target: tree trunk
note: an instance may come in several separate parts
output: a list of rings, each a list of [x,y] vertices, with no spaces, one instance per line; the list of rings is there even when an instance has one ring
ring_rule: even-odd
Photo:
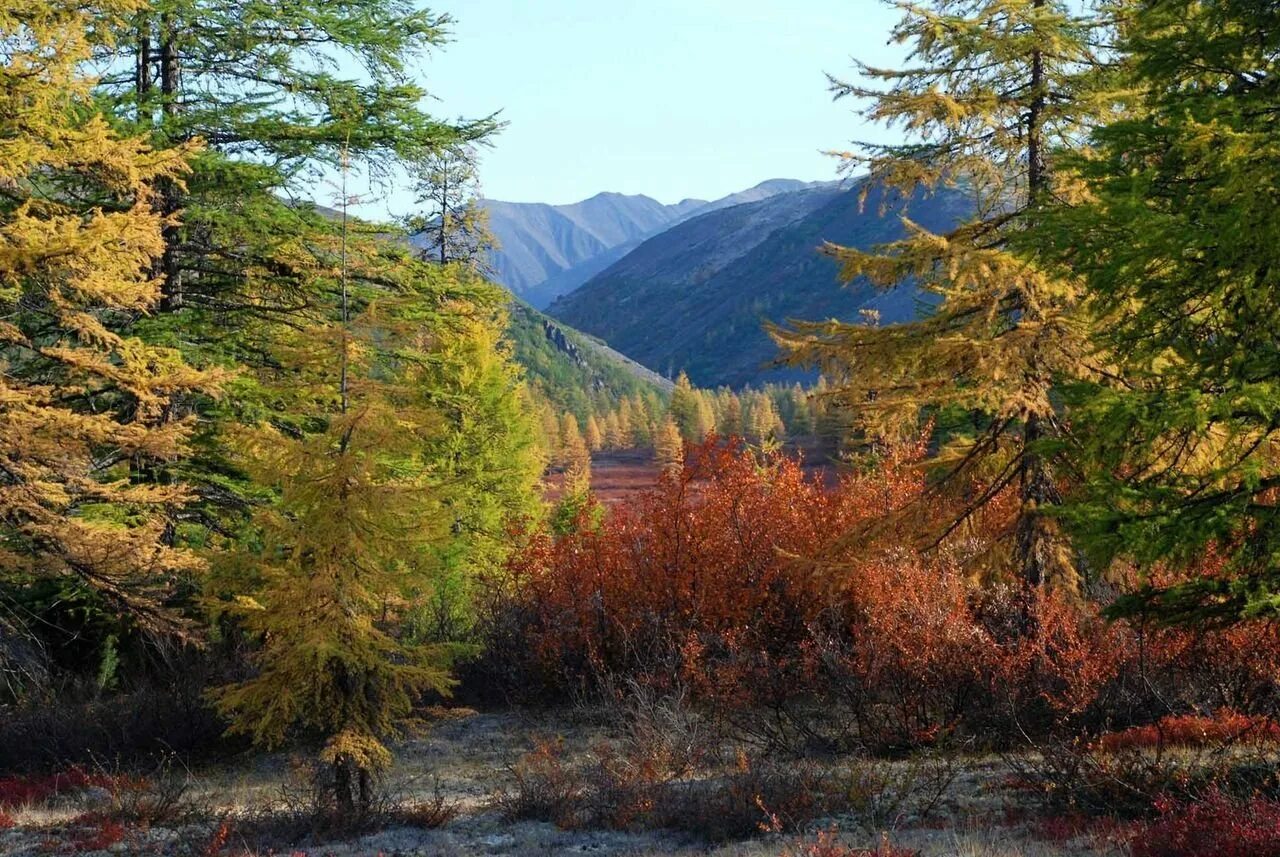
[[[139,15],[137,27],[137,51],[135,73],[135,117],[138,124],[145,127],[150,125],[153,119],[150,110],[149,98],[152,87],[151,24],[147,13]]]
[[[1028,419],[1023,438],[1023,484],[1021,488],[1021,508],[1016,536],[1021,577],[1028,586],[1045,586],[1074,588],[1075,584],[1069,556],[1061,542],[1061,534],[1056,522],[1044,515],[1044,509],[1061,502],[1053,476],[1052,467],[1042,455],[1032,450],[1033,446],[1051,434],[1045,429],[1043,417],[1033,414]]]
[[[160,82],[167,136],[174,142],[174,120],[179,111],[180,87],[180,62],[177,43],[177,26],[171,14],[166,13],[161,15]],[[161,311],[170,312],[180,309],[183,303],[182,277],[178,259],[178,246],[181,239],[180,228],[171,222],[163,228],[165,248],[161,257],[158,274],[162,277]],[[166,179],[159,183],[160,211],[167,219],[176,216],[182,205],[180,188],[176,182]]]
[[[358,772],[359,802],[359,810],[362,815],[367,815],[372,807],[373,801],[373,787],[372,778],[369,771],[364,768],[360,768]]]
[[[346,756],[341,756],[333,762],[333,782],[335,805],[340,818],[348,821],[356,817],[356,807],[353,790],[352,764]]]
[[[1056,521],[1045,515],[1045,509],[1060,502],[1050,462],[1034,448],[1037,443],[1052,435],[1052,425],[1042,414],[1032,413],[1026,416],[1022,448],[1021,503],[1015,543],[1022,580],[1029,587],[1045,586],[1078,590],[1078,580],[1067,548],[1064,544]],[[1038,47],[1032,51],[1031,62],[1030,101],[1027,114],[1028,205],[1034,205],[1048,187],[1049,179],[1045,158],[1043,128],[1048,98],[1043,54]],[[1037,374],[1036,383],[1046,385],[1051,382],[1038,367],[1031,367]],[[1044,0],[1035,0],[1033,9],[1043,9]],[[1033,322],[1039,319],[1028,317],[1027,321]]]

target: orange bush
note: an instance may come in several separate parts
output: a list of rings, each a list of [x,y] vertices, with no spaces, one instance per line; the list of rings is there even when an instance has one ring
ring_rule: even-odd
[[[1274,663],[1280,659],[1280,631],[1260,624],[1205,634],[1107,622],[1094,601],[1035,591],[991,575],[979,585],[969,571],[1007,526],[1013,496],[999,498],[994,511],[931,551],[917,544],[921,513],[945,522],[956,510],[926,492],[922,443],[888,451],[879,467],[844,476],[834,485],[806,475],[799,463],[780,455],[755,453],[737,442],[712,440],[694,451],[682,473],[665,475],[656,488],[607,510],[583,509],[577,527],[565,535],[537,534],[512,562],[505,601],[507,640],[490,648],[520,666],[515,681],[551,694],[606,693],[637,685],[659,691],[686,690],[750,738],[766,742],[828,742],[897,747],[932,743],[960,730],[997,742],[1022,733],[1062,737],[1150,724],[1171,711],[1226,707],[1252,713],[1275,703]]]
[[[657,488],[613,509],[596,527],[588,511],[579,530],[559,539],[543,533],[514,562],[512,569],[527,616],[524,633],[537,659],[556,675],[588,678],[601,669],[637,674],[656,682],[705,677],[706,659],[744,648],[765,659],[789,660],[801,653],[814,625],[844,607],[850,582],[825,575],[810,560],[836,551],[842,535],[905,504],[921,490],[921,476],[903,467],[874,476],[849,477],[831,491],[817,478],[807,478],[797,462],[779,455],[754,456],[737,442],[719,443],[712,440],[695,451],[683,473],[665,477]]]

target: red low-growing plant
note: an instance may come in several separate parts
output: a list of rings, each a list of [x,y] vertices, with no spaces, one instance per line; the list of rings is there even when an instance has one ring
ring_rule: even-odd
[[[221,857],[231,837],[233,830],[231,822],[227,820],[223,820],[205,845],[202,852],[203,857]]]
[[[5,830],[13,828],[16,824],[16,822],[12,816],[6,812],[0,810],[0,830]]]
[[[1219,745],[1237,744],[1254,746],[1280,743],[1280,724],[1268,717],[1243,715],[1229,709],[1220,709],[1211,716],[1193,715],[1167,716],[1152,724],[1134,727],[1103,735],[1096,743],[1097,749],[1103,752],[1118,752],[1123,750],[1168,747],[1203,747]]]
[[[10,808],[41,803],[59,795],[72,793],[93,787],[112,788],[117,778],[106,774],[91,774],[79,768],[72,768],[64,772],[38,776],[19,776],[0,778],[0,807]]]
[[[1111,843],[1127,840],[1133,829],[1132,824],[1124,822],[1110,816],[1091,815],[1078,812],[1070,812],[1036,817],[1029,825],[1031,833],[1039,840],[1056,843],[1065,843],[1085,837],[1100,843]]]
[[[807,475],[799,462],[782,455],[758,453],[735,441],[711,440],[693,450],[682,472],[665,474],[654,489],[602,510],[587,507],[567,533],[535,532],[512,560],[495,598],[501,675],[519,698],[563,699],[584,692],[607,696],[624,689],[687,694],[748,740],[773,746],[856,746],[895,750],[941,742],[956,734],[979,735],[991,746],[1025,735],[1072,742],[1113,728],[1151,722],[1170,710],[1230,709],[1246,715],[1273,706],[1279,693],[1273,665],[1280,657],[1280,629],[1259,623],[1202,633],[1104,620],[1101,603],[1070,593],[1026,589],[1013,575],[1001,576],[999,557],[1017,506],[1016,492],[1006,492],[939,544],[921,543],[920,533],[938,533],[965,508],[963,496],[953,504],[926,486],[924,442],[889,448],[878,464],[833,480]],[[1117,733],[1112,742],[1144,741],[1142,729]],[[1213,575],[1216,559],[1210,554],[1201,568],[1178,573]],[[1132,581],[1114,580],[1114,592]]]
[[[975,709],[987,712],[1031,700],[1056,712],[1079,713],[1117,672],[1119,642],[1099,618],[1054,595],[1026,599],[1013,586],[979,592],[965,564],[989,539],[981,519],[939,550],[923,551],[917,540],[921,514],[947,517],[938,500],[924,501],[923,442],[889,450],[879,466],[846,475],[836,483],[806,475],[799,462],[778,454],[757,454],[737,442],[713,440],[694,450],[682,474],[666,474],[655,489],[611,508],[607,516],[585,515],[579,528],[565,535],[540,534],[511,564],[520,620],[519,649],[529,653],[543,683],[562,692],[609,687],[600,677],[619,677],[664,691],[678,684],[722,712],[779,711],[797,700],[836,699],[848,713],[847,741],[904,746],[934,743],[949,734]],[[1033,614],[1038,633],[1027,638],[1009,630]]]
[[[1234,801],[1218,793],[1213,793],[1203,800],[1190,803],[1183,803],[1163,799],[1157,802],[1158,818],[1138,828],[1129,840],[1132,857],[1280,857],[1280,801],[1258,797],[1245,801]]]

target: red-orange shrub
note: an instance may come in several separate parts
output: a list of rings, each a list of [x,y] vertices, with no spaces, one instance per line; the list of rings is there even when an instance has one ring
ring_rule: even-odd
[[[845,739],[884,744],[928,744],[953,728],[975,706],[985,703],[995,677],[1007,678],[1007,652],[987,620],[996,611],[1016,604],[981,603],[960,562],[973,544],[922,554],[901,511],[916,508],[924,488],[921,444],[891,452],[880,468],[846,476],[833,486],[805,474],[798,462],[782,456],[755,454],[737,443],[712,441],[696,450],[682,474],[665,477],[655,490],[614,508],[602,520],[584,516],[582,527],[566,536],[539,535],[513,565],[521,627],[517,649],[527,649],[544,682],[563,691],[608,686],[600,678],[620,676],[662,689],[680,683],[727,713],[786,708],[804,700],[839,699],[844,710]],[[788,712],[770,720],[781,729],[809,730]],[[1075,679],[1092,675],[1070,662],[1060,672]]]
[[[1280,743],[1280,724],[1268,717],[1243,715],[1228,709],[1221,709],[1212,716],[1191,715],[1167,716],[1152,724],[1133,727],[1101,736],[1096,745],[1103,752],[1165,747],[1203,747],[1216,745],[1243,744],[1251,745]]]
[[[607,515],[588,508],[568,535],[535,534],[511,564],[502,602],[504,639],[493,647],[526,694],[534,686],[550,697],[639,686],[658,692],[687,690],[742,734],[762,742],[904,747],[932,743],[958,731],[979,734],[992,743],[1025,734],[1068,739],[1148,724],[1172,712],[1227,707],[1251,714],[1276,704],[1275,662],[1280,659],[1280,630],[1260,623],[1204,634],[1103,620],[1101,600],[1025,589],[1016,581],[991,572],[990,551],[1006,533],[1016,499],[1011,490],[935,549],[923,550],[918,535],[954,518],[958,508],[926,490],[923,443],[891,450],[879,466],[832,481],[807,475],[797,461],[713,439],[694,451],[682,473],[665,475],[655,489],[609,508]],[[975,565],[986,566],[981,583],[971,573]],[[1211,556],[1199,573],[1214,574]]]
[[[66,844],[71,853],[80,853],[106,850],[123,841],[127,833],[123,824],[110,816],[100,813],[85,813],[72,820],[71,824],[75,831]]]
[[[1131,838],[1130,847],[1133,857],[1257,857],[1280,857],[1280,802],[1263,798],[1235,801],[1218,794],[1211,794],[1204,800],[1191,803],[1162,800],[1156,804],[1160,815],[1156,820],[1139,827]]]
[[[53,797],[83,790],[90,787],[111,788],[115,785],[117,778],[106,774],[91,774],[80,768],[72,768],[66,771],[48,775],[30,776],[16,776],[0,778],[0,808],[10,808],[41,803]]]
[[[599,525],[558,538],[542,534],[515,561],[512,569],[527,613],[525,638],[553,681],[588,680],[600,670],[619,671],[661,684],[704,674],[705,660],[741,646],[764,658],[792,659],[809,638],[809,627],[838,602],[836,590],[806,559],[821,555],[858,523],[883,512],[894,500],[895,487],[888,481],[864,480],[873,491],[827,490],[819,479],[806,478],[798,463],[779,456],[756,457],[735,444],[709,443],[697,450],[681,475],[664,478],[657,489],[612,509]]]

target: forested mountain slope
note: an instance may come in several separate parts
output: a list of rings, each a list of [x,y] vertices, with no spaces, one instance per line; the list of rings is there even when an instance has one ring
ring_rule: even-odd
[[[672,383],[598,341],[548,317],[516,298],[511,305],[508,332],[515,360],[524,367],[530,386],[558,412],[570,411],[584,419],[592,411],[613,409],[624,396],[641,397],[664,396],[672,388]]]

